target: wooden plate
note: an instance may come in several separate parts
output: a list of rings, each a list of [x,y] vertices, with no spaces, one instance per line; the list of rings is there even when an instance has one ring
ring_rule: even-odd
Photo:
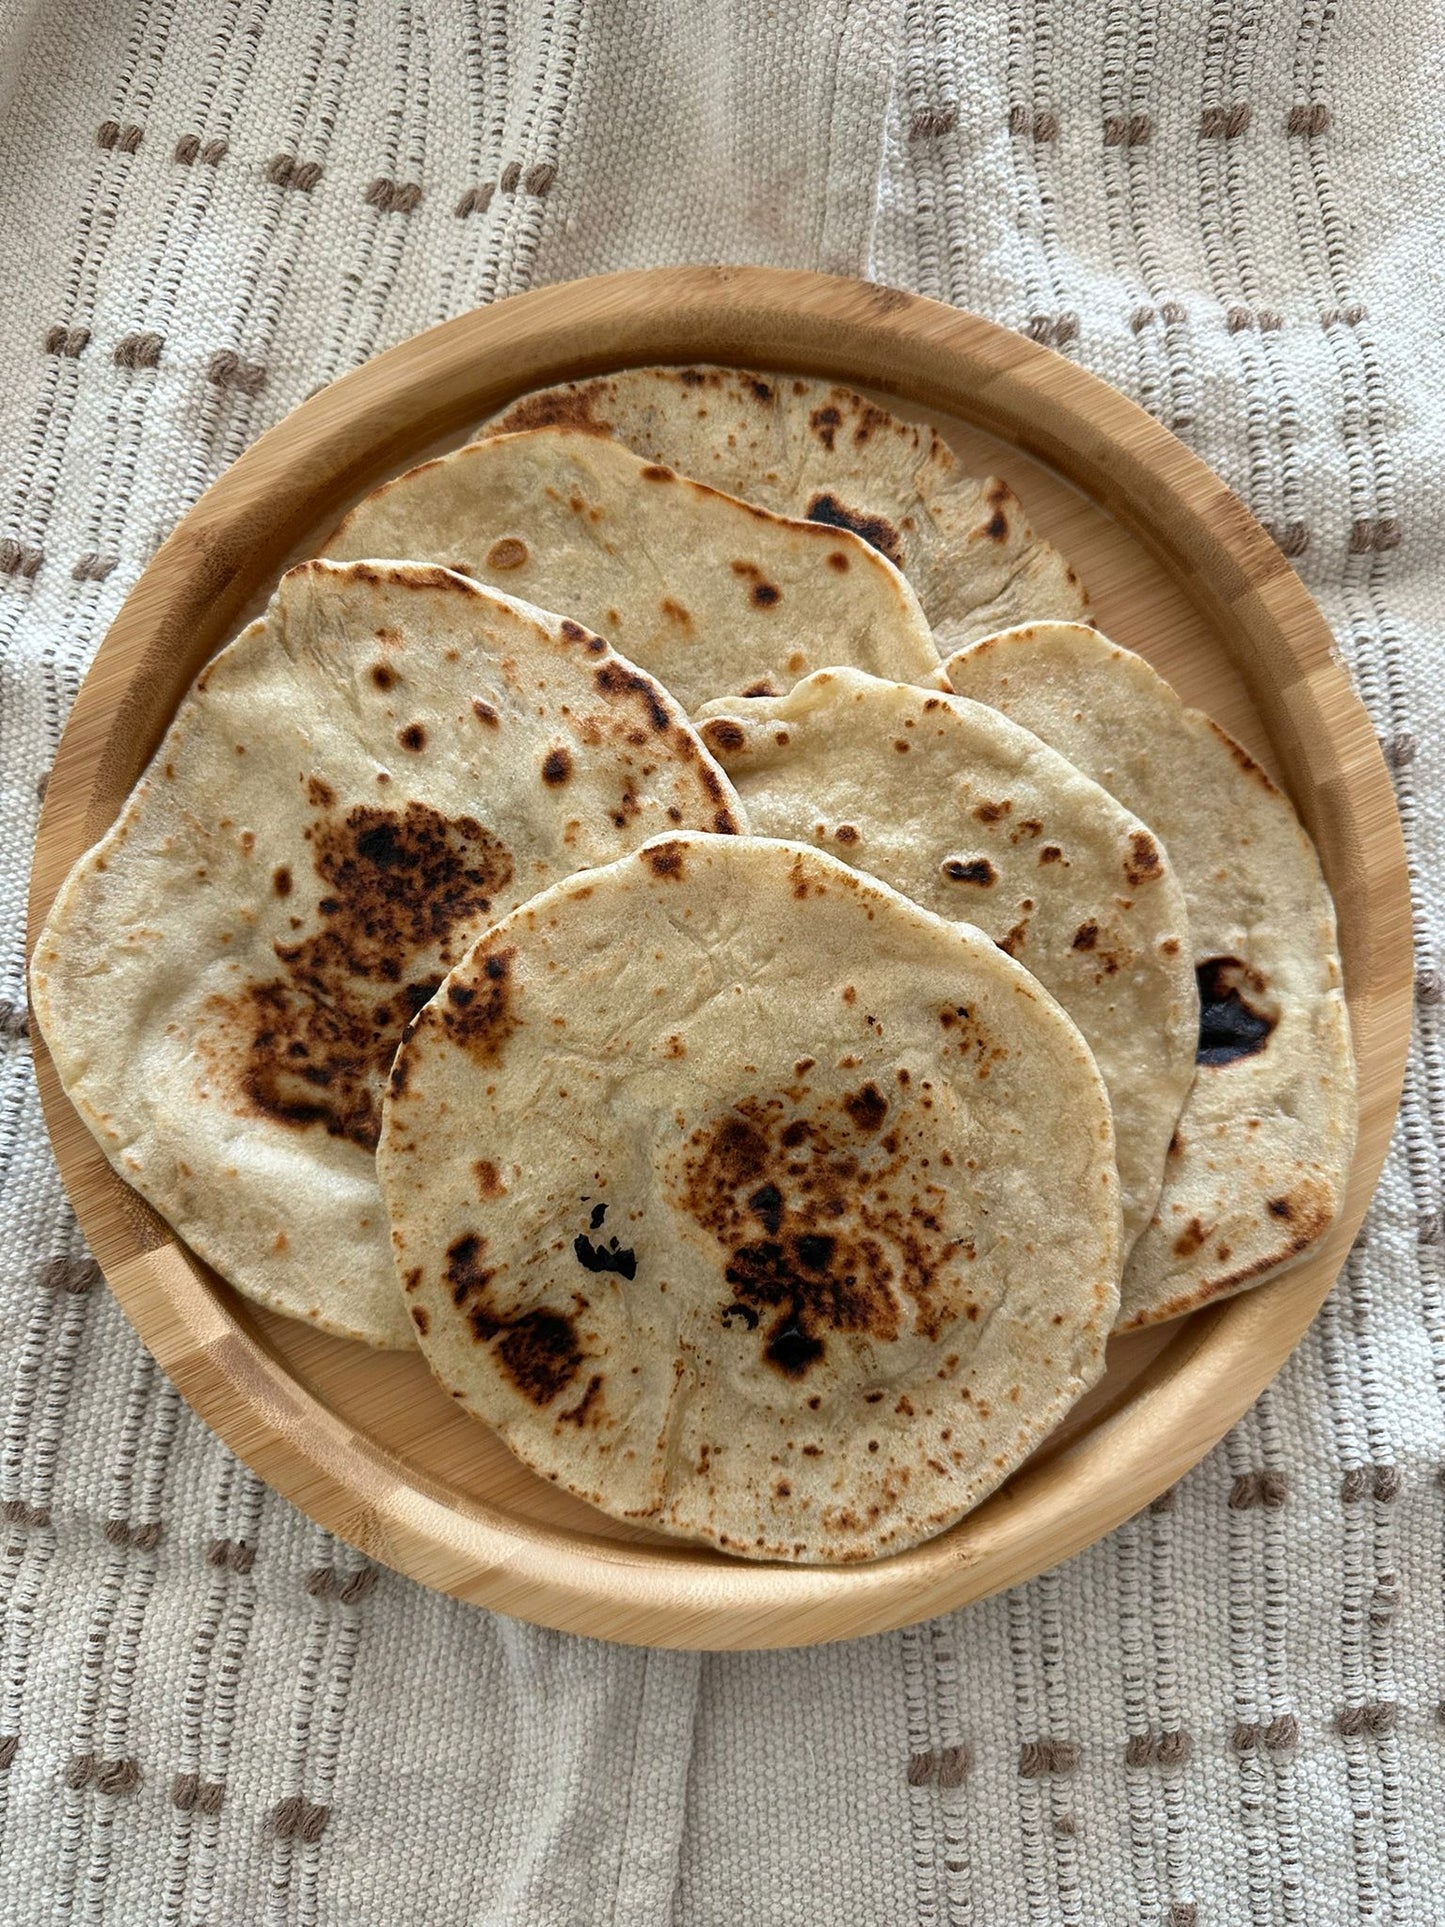
[[[262,1312],[228,1290],[115,1175],[63,1096],[39,1036],[34,1049],[46,1116],[66,1185],[94,1252],[138,1332],[193,1406],[244,1460],[309,1514],[367,1553],[435,1588],[561,1629],[639,1643],[720,1649],[805,1644],[896,1628],[1023,1580],[1084,1547],[1148,1502],[1197,1461],[1270,1381],[1308,1325],[1356,1233],[1385,1154],[1401,1083],[1410,1017],[1411,955],[1406,863],[1391,788],[1368,717],[1352,692],[1323,619],[1276,547],[1214,474],[1140,409],[1068,361],[986,321],[882,287],[806,273],[692,268],[615,275],[523,295],[441,326],[387,353],[307,402],[248,451],[187,516],[141,576],[100,650],[62,740],[41,822],[30,895],[31,942],[68,867],[110,825],[201,664],[263,600],[286,562],[312,551],[362,489],[444,445],[520,393],[544,383],[632,364],[702,360],[836,377],[887,395],[940,424],[974,470],[1001,472],[1089,584],[1105,631],[1144,654],[1283,778],[1318,845],[1338,908],[1360,1074],[1360,1139],[1341,1223],[1308,1263],[1258,1291],[1114,1345],[1104,1382],[1008,1485],[950,1533],[867,1568],[824,1570],[752,1565],[614,1523],[524,1470],[486,1429],[454,1411],[416,1355],[376,1354]]]

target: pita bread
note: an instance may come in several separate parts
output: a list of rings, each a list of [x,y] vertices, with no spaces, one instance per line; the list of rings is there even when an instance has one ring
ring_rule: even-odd
[[[373,1155],[383,1086],[402,1027],[483,927],[541,888],[673,825],[728,830],[739,824],[732,792],[665,691],[576,624],[528,609],[440,569],[393,563],[344,567],[321,562],[291,570],[267,610],[200,675],[117,823],[66,879],[39,940],[32,968],[33,1007],[67,1093],[117,1169],[209,1263],[259,1303],[377,1345],[408,1345],[411,1329],[395,1285]]]
[[[900,573],[873,549],[850,533],[769,514],[641,459],[618,443],[562,429],[545,429],[470,445],[395,478],[358,504],[326,547],[336,557],[404,555],[443,562],[497,588],[576,616],[665,684],[687,709],[725,692],[781,693],[816,666],[846,662],[905,680],[936,677],[940,660],[918,601]]]
[[[1029,625],[981,642],[948,660],[947,674],[958,693],[989,703],[1041,736],[1148,822],[1168,850],[1186,896],[1202,1005],[1198,1071],[1174,1138],[1158,1212],[1131,1254],[1124,1277],[1120,1322],[1127,1328],[1160,1321],[1261,1282],[1300,1260],[1329,1229],[1339,1208],[1356,1138],[1355,1072],[1332,902],[1314,849],[1287,799],[1245,751],[1199,711],[1187,708],[1147,663],[1085,625]]]
[[[700,734],[738,790],[754,834],[812,841],[896,888],[935,914],[975,925],[1028,968],[1069,1013],[1092,1050],[1112,1101],[1127,1250],[1149,1222],[1159,1198],[1168,1146],[1194,1074],[1198,1005],[1184,896],[1147,826],[1035,736],[986,706],[843,670],[823,670],[778,700],[722,699],[698,712]]]
[[[534,1469],[611,1514],[756,1558],[843,1563],[900,1549],[947,1526],[1005,1477],[1099,1373],[1116,1303],[1120,1229],[1110,1110],[1092,1058],[1075,1028],[1031,976],[976,933],[937,918],[829,856],[780,841],[668,837],[526,904],[483,937],[416,1021],[396,1059],[378,1158],[400,1273],[425,1354],[444,1385]]]
[[[900,419],[848,388],[817,379],[705,367],[630,369],[536,392],[513,404],[483,429],[485,435],[553,424],[612,436],[641,455],[762,507],[854,529],[900,567],[913,585],[943,651],[1022,620],[1081,617],[1089,606],[1086,591],[1062,557],[1033,531],[1014,492],[1000,479],[971,477],[936,430]]]

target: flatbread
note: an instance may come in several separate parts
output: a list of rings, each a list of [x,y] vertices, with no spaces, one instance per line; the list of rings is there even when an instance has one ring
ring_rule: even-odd
[[[735,797],[669,695],[578,625],[526,608],[435,567],[309,563],[285,575],[268,609],[200,674],[119,820],[63,884],[40,938],[31,971],[33,1007],[66,1091],[118,1170],[208,1262],[255,1300],[340,1334],[391,1347],[413,1342],[393,1274],[373,1155],[383,1086],[401,1029],[483,927],[558,877],[610,858],[672,824],[726,831],[739,825]]]
[[[613,1515],[759,1559],[845,1563],[900,1549],[947,1526],[1004,1478],[1098,1375],[1116,1302],[1120,1220],[1109,1107],[1087,1046],[1040,985],[978,934],[945,922],[821,852],[759,838],[676,837],[558,886],[493,928],[453,972],[397,1054],[378,1158],[400,1274],[426,1357],[443,1384],[535,1470]]]
[[[544,429],[469,445],[388,482],[358,504],[326,547],[337,557],[404,555],[445,563],[502,590],[575,616],[663,682],[689,711],[712,696],[735,692],[781,693],[817,666],[846,662],[905,680],[936,678],[940,659],[916,596],[894,566],[854,534],[767,513],[683,477],[604,438],[562,429]]]
[[[1080,618],[1088,608],[1087,594],[1071,566],[1032,529],[1014,492],[1002,479],[971,477],[936,430],[900,419],[845,386],[793,376],[705,366],[625,370],[536,392],[513,404],[481,431],[488,434],[556,424],[613,436],[637,453],[767,509],[855,529],[897,564],[912,582],[943,651],[1023,620]]]
[[[1150,824],[1167,849],[1186,895],[1202,1006],[1198,1072],[1175,1134],[1159,1209],[1125,1267],[1121,1312],[1124,1327],[1152,1324],[1261,1282],[1300,1260],[1329,1230],[1341,1201],[1356,1138],[1356,1078],[1332,902],[1314,849],[1286,797],[1242,748],[1199,711],[1188,708],[1146,662],[1081,624],[1023,626],[950,657],[946,672],[959,693],[994,705],[1044,738]]]
[[[823,670],[779,700],[721,699],[698,712],[699,731],[741,796],[753,833],[813,842],[896,888],[937,915],[974,924],[1032,972],[1075,1021],[1092,1050],[1112,1101],[1127,1250],[1151,1219],[1163,1183],[1166,1152],[1194,1073],[1198,1007],[1184,895],[1147,826],[1035,736],[986,706],[845,670]]]

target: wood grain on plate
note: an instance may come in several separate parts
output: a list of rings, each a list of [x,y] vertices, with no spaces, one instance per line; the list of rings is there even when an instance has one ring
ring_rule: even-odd
[[[872,284],[779,270],[688,268],[614,275],[519,296],[408,341],[315,396],[260,440],[206,495],[155,556],[121,610],[78,697],[45,798],[30,892],[31,942],[68,867],[112,822],[195,673],[268,593],[283,565],[321,542],[342,510],[377,479],[449,444],[516,395],[543,384],[627,365],[704,360],[842,378],[939,424],[973,470],[1001,472],[1090,586],[1101,627],[1145,656],[1283,778],[1317,844],[1336,900],[1360,1076],[1360,1138],[1341,1222],[1308,1262],[1262,1289],[1113,1345],[1106,1379],[1000,1493],[938,1540],[873,1565],[835,1570],[756,1566],[611,1521],[530,1474],[481,1426],[455,1412],[416,1355],[376,1354],[262,1312],[219,1283],[115,1175],[60,1091],[41,1039],[34,1044],[45,1113],[69,1194],[99,1262],[139,1333],[190,1402],[244,1460],[316,1519],[371,1555],[431,1586],[557,1628],[638,1643],[719,1648],[789,1645],[861,1635],[909,1623],[1018,1582],[1087,1545],[1155,1497],[1201,1457],[1281,1367],[1337,1274],[1377,1179],[1395,1116],[1410,1022],[1411,948],[1406,867],[1394,799],[1378,746],[1321,616],[1275,545],[1213,473],[1140,409],[1062,357],[979,318]]]

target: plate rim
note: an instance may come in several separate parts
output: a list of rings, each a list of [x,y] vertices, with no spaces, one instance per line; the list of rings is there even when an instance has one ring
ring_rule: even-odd
[[[1039,1467],[1027,1466],[949,1533],[880,1562],[841,1568],[766,1566],[678,1542],[634,1545],[526,1523],[437,1490],[295,1381],[244,1314],[218,1298],[175,1235],[143,1251],[118,1176],[108,1205],[77,1202],[80,1178],[111,1167],[63,1095],[38,1027],[31,1034],[43,1112],[66,1190],[98,1261],[133,1326],[194,1409],[250,1467],[323,1527],[424,1585],[555,1628],[636,1644],[725,1650],[810,1644],[895,1629],[1018,1583],[1082,1550],[1170,1486],[1208,1451],[1283,1366],[1334,1280],[1370,1200],[1391,1137],[1411,1030],[1413,968],[1406,859],[1393,790],[1377,739],[1319,610],[1277,546],[1217,475],[1145,411],[1076,363],[992,321],[880,284],[804,271],[749,266],[633,270],[537,289],[467,313],[406,340],[306,400],[254,442],[185,515],[136,580],[93,659],[60,740],[38,827],[28,895],[27,956],[61,878],[98,832],[74,799],[93,795],[105,772],[102,752],[132,708],[144,734],[143,647],[191,611],[225,636],[228,610],[266,570],[247,556],[280,554],[288,502],[308,505],[382,473],[470,412],[477,421],[503,401],[459,405],[481,382],[477,369],[517,358],[529,372],[500,384],[508,394],[625,365],[710,359],[743,367],[791,366],[900,395],[992,432],[1052,465],[1130,529],[1227,621],[1219,639],[1251,690],[1269,681],[1300,736],[1326,706],[1346,718],[1327,734],[1341,767],[1321,785],[1296,750],[1267,730],[1300,805],[1359,846],[1365,897],[1350,913],[1368,965],[1350,1008],[1372,1051],[1374,1079],[1340,1219],[1319,1251],[1276,1282],[1188,1317],[1119,1407]],[[1023,391],[1040,415],[1019,432]],[[860,357],[887,344],[891,358],[865,368]],[[1098,492],[1078,482],[1079,465],[1094,468]],[[113,689],[115,664],[137,657]]]

